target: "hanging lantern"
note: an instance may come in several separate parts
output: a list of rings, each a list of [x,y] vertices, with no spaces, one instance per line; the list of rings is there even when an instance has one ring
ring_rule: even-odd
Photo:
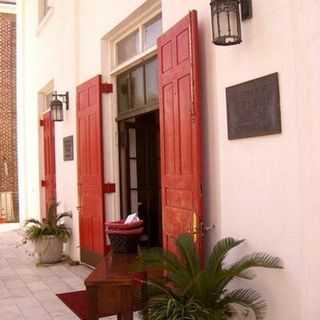
[[[241,7],[241,16],[243,21],[252,17],[252,4],[251,0],[212,0],[210,4],[211,6],[212,25],[213,39],[213,43],[217,45],[224,46],[239,44],[242,42],[241,28],[240,11],[240,5]]]
[[[57,94],[55,91],[52,96],[52,100],[50,104],[50,107],[52,119],[54,121],[58,121],[60,122],[64,120],[63,113],[63,105],[65,102],[66,106],[66,110],[70,109],[69,108],[69,95],[67,91],[66,94]],[[62,101],[60,100],[61,98],[62,100]]]

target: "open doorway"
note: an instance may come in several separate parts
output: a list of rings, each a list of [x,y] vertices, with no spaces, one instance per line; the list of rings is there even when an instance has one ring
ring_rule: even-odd
[[[162,240],[161,194],[160,171],[160,152],[159,129],[159,114],[157,110],[149,113],[125,120],[119,123],[120,133],[121,184],[121,199],[123,218],[129,213],[137,212],[140,218],[144,220],[145,230],[144,241],[147,246],[162,246]]]
[[[118,88],[118,108],[120,176],[121,184],[121,215],[124,219],[129,213],[138,213],[140,218],[144,220],[145,229],[145,233],[142,239],[142,244],[148,246],[162,246],[161,188],[160,159],[160,145],[159,108],[157,71],[158,67],[156,57],[129,70],[122,74],[117,78]]]

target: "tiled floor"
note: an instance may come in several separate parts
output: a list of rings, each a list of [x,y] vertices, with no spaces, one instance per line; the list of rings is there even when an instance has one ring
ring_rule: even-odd
[[[84,288],[83,281],[91,271],[86,266],[71,266],[67,264],[60,264],[48,267],[37,267],[35,264],[35,258],[30,255],[30,249],[25,246],[18,246],[21,242],[21,232],[17,230],[10,230],[18,228],[13,226],[9,226],[9,231],[7,226],[0,225],[0,320],[48,320],[74,320],[79,319],[56,297],[56,293],[60,293],[80,290]],[[111,317],[106,319],[112,319],[115,317]]]

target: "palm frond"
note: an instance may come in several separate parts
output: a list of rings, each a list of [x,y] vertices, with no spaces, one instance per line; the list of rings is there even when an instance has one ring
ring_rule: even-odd
[[[39,239],[44,236],[48,236],[51,235],[55,236],[65,242],[70,238],[71,234],[71,230],[62,223],[58,224],[58,221],[64,217],[69,217],[72,215],[69,213],[64,213],[58,216],[57,215],[57,208],[59,203],[54,202],[49,206],[48,213],[48,219],[43,219],[43,223],[36,219],[28,219],[25,223],[25,230],[26,238],[30,240],[35,241]]]
[[[184,234],[178,237],[176,243],[178,251],[177,255],[160,249],[147,251],[142,255],[147,265],[159,268],[166,271],[158,281],[148,281],[148,287],[151,294],[147,309],[151,319],[162,320],[228,320],[235,310],[239,312],[254,313],[257,320],[261,320],[265,317],[266,304],[254,290],[246,289],[241,289],[230,292],[227,286],[234,278],[238,277],[249,280],[253,279],[255,275],[251,269],[255,267],[272,268],[279,269],[283,267],[280,259],[264,253],[256,253],[245,256],[236,263],[226,266],[224,261],[229,251],[241,244],[245,240],[236,240],[232,238],[222,239],[214,248],[205,269],[201,268],[200,260],[193,242],[192,236]]]
[[[283,265],[281,259],[277,257],[275,257],[266,253],[260,252],[257,253],[255,253],[248,255],[244,256],[243,258],[229,267],[228,270],[236,272],[239,274],[251,268],[257,268],[262,267],[260,268],[283,269]]]
[[[218,276],[214,278],[213,282],[213,286],[217,287],[222,288],[226,287],[233,279],[237,277],[239,278],[243,278],[251,280],[253,277],[251,273],[248,269],[255,268],[283,269],[282,263],[280,258],[272,256],[268,254],[264,253],[252,253],[254,254],[247,255],[237,262],[219,272]]]
[[[152,249],[148,249],[142,250],[142,251],[139,257],[140,263],[141,263],[146,267],[156,268],[161,269],[165,271],[174,272],[180,270],[184,268],[183,264],[180,262],[176,255],[168,251],[166,251],[161,248],[150,248]]]
[[[29,224],[33,224],[41,226],[40,225],[42,224],[39,220],[31,218],[27,220],[26,220],[24,224],[24,226],[28,226]]]
[[[59,214],[56,219],[57,224],[61,219],[62,219],[66,217],[72,218],[72,213],[70,212],[66,212]]]
[[[236,240],[236,239],[229,237],[221,240],[216,244],[212,251],[208,260],[207,266],[207,270],[212,273],[213,277],[217,270],[221,269],[223,261],[229,252],[229,251],[243,243],[245,241],[244,239],[240,240]]]
[[[176,240],[176,245],[180,253],[186,264],[186,266],[191,275],[194,276],[199,273],[200,269],[201,269],[199,256],[198,256],[196,248],[193,240],[190,234],[181,234]]]
[[[265,318],[267,306],[266,303],[262,300],[260,295],[256,291],[252,289],[239,289],[229,292],[220,302],[221,305],[230,305],[234,304],[243,307],[248,313],[251,309],[255,315],[256,320],[261,320]]]
[[[171,282],[176,286],[180,288],[185,288],[190,282],[190,275],[184,264],[180,262],[177,256],[170,252],[166,251],[161,248],[152,248],[143,250],[138,258],[137,269],[141,270],[150,269],[154,269],[166,271]]]

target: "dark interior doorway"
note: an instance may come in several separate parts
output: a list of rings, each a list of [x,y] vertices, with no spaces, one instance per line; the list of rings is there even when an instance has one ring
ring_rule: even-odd
[[[159,114],[157,110],[125,120],[119,122],[120,157],[121,183],[121,207],[122,217],[124,218],[131,213],[137,212],[140,218],[144,220],[145,226],[145,233],[143,237],[143,244],[150,246],[162,246],[162,227],[161,204],[160,145]]]

